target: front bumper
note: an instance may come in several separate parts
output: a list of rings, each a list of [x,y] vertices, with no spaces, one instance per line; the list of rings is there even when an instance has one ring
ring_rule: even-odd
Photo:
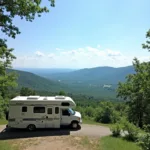
[[[82,120],[81,118],[79,124],[82,124]]]

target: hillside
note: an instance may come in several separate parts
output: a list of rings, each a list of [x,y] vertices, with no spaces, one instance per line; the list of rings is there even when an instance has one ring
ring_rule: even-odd
[[[61,80],[62,82],[71,83],[84,83],[100,85],[103,84],[115,84],[115,85],[120,81],[124,81],[127,74],[135,73],[134,72],[133,66],[129,66],[127,67],[116,68],[110,67],[98,67],[94,68],[84,69],[79,70],[66,73],[60,73],[50,74],[48,78],[54,80]]]
[[[28,72],[33,73],[40,76],[45,77],[46,77],[50,74],[57,73],[62,73],[63,72],[64,73],[74,71],[74,69],[64,69],[66,68],[63,69],[59,68],[61,69],[57,68],[15,68],[15,70],[18,70]]]
[[[63,89],[66,89],[67,91],[67,87],[65,85],[61,84],[58,82],[47,79],[43,77],[41,77],[32,73],[23,71],[13,70],[8,70],[9,72],[13,72],[12,71],[17,73],[18,75],[18,81],[17,79],[18,84],[18,88],[21,88],[22,86],[31,88],[35,90],[48,91],[59,91]]]
[[[108,100],[112,100],[116,99],[116,92],[115,92],[117,85],[119,81],[123,81],[125,80],[125,76],[131,73],[135,73],[134,72],[132,65],[127,67],[116,68],[108,67],[101,67],[85,69],[78,70],[69,72],[59,73],[50,73],[46,72],[46,76],[47,78],[42,77],[29,72],[15,70],[19,75],[18,81],[19,87],[19,88],[23,86],[31,88],[40,91],[59,92],[57,91],[63,90],[70,93],[77,94],[83,94],[88,96],[92,96],[96,97],[100,99]]]

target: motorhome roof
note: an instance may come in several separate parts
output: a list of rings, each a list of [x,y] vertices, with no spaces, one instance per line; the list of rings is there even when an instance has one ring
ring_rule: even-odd
[[[60,101],[61,99],[61,101],[65,100],[63,101],[69,100],[73,101],[72,100],[71,98],[66,96],[67,97],[63,96],[18,96],[10,100],[13,101],[37,101],[50,100],[54,101],[55,99],[56,101],[59,100]]]

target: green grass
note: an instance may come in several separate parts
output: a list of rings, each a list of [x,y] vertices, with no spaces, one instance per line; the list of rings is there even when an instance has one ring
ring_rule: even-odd
[[[121,139],[123,138],[117,138],[109,136],[105,137],[104,137],[100,139],[99,149],[102,150],[140,150],[140,149],[135,143],[126,141],[126,140]]]
[[[112,124],[105,124],[96,122],[92,120],[89,120],[83,119],[83,124],[88,124],[97,125],[104,126],[111,127]]]
[[[8,123],[7,120],[3,119],[0,119],[0,125],[6,125]]]
[[[0,150],[18,150],[18,148],[11,145],[9,142],[5,141],[0,141]]]

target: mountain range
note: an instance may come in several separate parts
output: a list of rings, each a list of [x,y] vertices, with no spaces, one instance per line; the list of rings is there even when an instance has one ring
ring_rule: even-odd
[[[17,70],[13,70],[15,71],[19,74],[18,81],[19,88],[23,86],[32,88],[36,90],[49,91],[59,92],[61,90],[65,90],[63,91],[68,92],[76,94],[83,94],[98,97],[105,99],[115,99],[116,97],[116,92],[115,92],[117,85],[119,81],[124,82],[127,75],[130,74],[134,73],[134,69],[133,66],[129,66],[125,67],[116,68],[110,67],[105,67],[87,68],[78,70],[68,69],[56,69],[50,70],[52,69],[47,69],[43,71],[43,69],[36,69],[36,74],[33,73],[35,73],[35,69],[30,69],[30,72],[23,71]],[[22,70],[28,70],[23,68],[22,68]]]
[[[126,74],[127,75],[135,72],[133,66],[129,66],[127,67],[114,68],[112,67],[103,67],[89,68],[77,70],[69,72],[61,73],[53,73],[46,76],[46,78],[53,80],[58,80],[67,83],[69,82],[74,83],[72,82],[80,83],[97,84],[95,85],[104,84],[118,84],[119,81],[125,81]]]

